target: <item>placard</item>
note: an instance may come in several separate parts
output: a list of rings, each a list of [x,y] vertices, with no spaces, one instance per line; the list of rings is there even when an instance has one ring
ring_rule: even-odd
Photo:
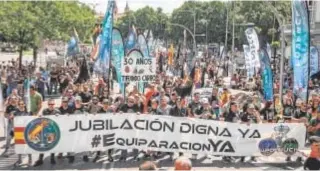
[[[129,55],[122,60],[121,65],[122,78],[124,82],[154,82],[156,78],[156,58],[144,58],[141,53],[140,51],[136,50],[129,52]]]

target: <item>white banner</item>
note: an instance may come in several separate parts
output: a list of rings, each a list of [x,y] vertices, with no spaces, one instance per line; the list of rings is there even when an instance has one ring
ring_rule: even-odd
[[[156,77],[156,58],[139,58],[133,57],[127,56],[129,57],[125,57],[121,63],[121,67],[122,77],[124,82],[141,82],[139,81],[146,82],[151,82],[155,81]]]
[[[250,27],[246,29],[245,32],[247,38],[248,44],[249,42],[250,54],[250,59],[254,61],[254,65],[256,69],[260,68],[260,63],[259,52],[258,52],[260,48],[259,45],[259,40],[256,31],[251,27]]]
[[[181,152],[197,154],[227,155],[230,156],[250,156],[290,155],[294,155],[298,149],[304,147],[306,129],[303,124],[253,124],[249,125],[245,124],[231,123],[190,118],[184,118],[143,114],[139,115],[131,113],[127,114],[101,114],[49,116],[40,118],[31,116],[19,117],[15,118],[15,143],[16,153],[20,154],[37,153],[79,152],[105,150],[112,148],[121,149],[131,149],[150,150],[168,152]]]
[[[246,67],[247,75],[248,78],[252,78],[254,74],[254,60],[252,60],[252,58],[250,56],[250,47],[247,45],[243,45],[244,54],[245,58],[245,63]]]

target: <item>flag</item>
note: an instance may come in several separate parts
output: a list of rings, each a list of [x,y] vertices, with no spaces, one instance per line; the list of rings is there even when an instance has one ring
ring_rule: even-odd
[[[136,34],[136,30],[134,26],[132,26],[129,31],[128,34],[126,42],[126,53],[130,52],[131,50],[135,48],[136,44],[137,35]]]
[[[254,75],[254,60],[252,60],[252,58],[250,56],[250,49],[248,45],[243,45],[244,54],[245,58],[245,64],[247,73],[247,77],[250,78],[252,78]]]
[[[311,46],[310,49],[310,76],[312,76],[312,75],[317,73],[319,70],[319,54],[318,50],[315,46]]]
[[[120,89],[123,94],[124,92],[124,84],[122,79],[121,66],[121,62],[124,58],[125,54],[124,47],[123,38],[121,33],[119,29],[113,28],[112,37],[112,58],[111,58],[113,66],[114,66],[116,75],[117,81],[119,84]]]
[[[112,38],[113,18],[114,0],[109,0],[107,9],[102,25],[102,32],[99,45],[99,51],[98,58],[94,64],[94,72],[103,76],[103,77],[108,79],[109,75],[111,50],[112,44]]]
[[[143,34],[139,34],[138,36],[137,47],[143,54],[143,55],[145,58],[149,58],[150,57],[149,50],[145,36]]]
[[[272,53],[271,55],[272,51],[271,53],[271,47],[269,43],[267,43],[266,48],[269,58],[271,61]]]
[[[308,62],[309,64],[309,55],[310,47],[309,42],[310,44],[309,35],[310,33],[308,19],[308,15],[306,3],[304,1],[294,0],[292,3],[292,17],[293,15],[292,24],[293,22],[292,29],[292,55],[293,61],[294,81],[294,85],[293,87],[294,93],[305,101],[307,101],[308,93],[308,85],[309,67]]]
[[[79,84],[84,83],[90,79],[88,68],[86,59],[84,57],[80,67],[80,72],[78,76],[78,77],[74,83],[74,84],[81,83]]]
[[[96,40],[96,42],[92,50],[90,57],[91,60],[94,61],[98,58],[99,53],[100,41],[101,35],[99,35]]]
[[[249,45],[250,51],[250,61],[253,61],[253,65],[255,69],[257,72],[260,67],[259,51],[260,47],[258,36],[254,28],[250,27],[245,30],[245,34]]]
[[[77,54],[78,52],[78,47],[77,49],[78,43],[75,37],[73,36],[72,36],[69,41],[67,47],[67,51],[66,55],[69,56],[73,56]]]
[[[270,64],[270,59],[269,59],[267,51],[263,49],[262,49],[259,51],[259,55],[261,64],[260,72],[262,79],[263,85],[263,89],[264,99],[267,101],[273,101],[273,79],[272,72]]]
[[[172,66],[173,64],[174,49],[173,44],[171,44],[170,47],[168,54],[168,65]]]

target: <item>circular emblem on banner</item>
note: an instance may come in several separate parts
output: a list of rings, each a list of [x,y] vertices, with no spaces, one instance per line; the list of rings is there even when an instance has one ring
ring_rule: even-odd
[[[299,146],[298,141],[295,139],[293,138],[289,138],[285,140],[282,144],[282,150],[285,155],[290,156],[296,153]]]
[[[25,140],[29,147],[37,151],[48,151],[54,148],[58,143],[60,139],[60,131],[59,127],[56,122],[48,118],[37,118],[28,123],[25,130],[24,134]]]
[[[259,142],[259,149],[262,155],[267,156],[269,156],[273,154],[277,149],[277,145],[276,141],[270,138],[266,139],[264,139]]]

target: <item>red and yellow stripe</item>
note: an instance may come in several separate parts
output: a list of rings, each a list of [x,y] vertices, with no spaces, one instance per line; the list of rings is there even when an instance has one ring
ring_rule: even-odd
[[[25,127],[15,127],[14,130],[14,136],[15,144],[26,144],[24,136]]]

